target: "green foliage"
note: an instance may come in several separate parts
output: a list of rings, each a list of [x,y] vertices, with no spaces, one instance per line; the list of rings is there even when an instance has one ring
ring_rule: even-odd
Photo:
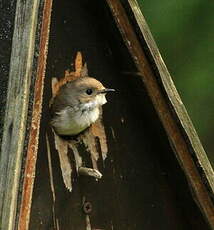
[[[185,105],[197,131],[204,147],[214,167],[214,156],[212,153],[214,150],[213,131],[214,127],[214,54],[214,2],[209,0],[164,0],[160,1],[142,0],[138,0],[144,15],[148,23],[165,62],[172,76],[176,86]]]

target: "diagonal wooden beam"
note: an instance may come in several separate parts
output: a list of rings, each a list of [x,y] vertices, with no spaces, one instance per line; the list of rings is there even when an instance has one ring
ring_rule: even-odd
[[[181,166],[185,173],[186,177],[193,192],[193,196],[204,215],[212,228],[214,228],[214,206],[209,193],[209,190],[213,192],[214,188],[214,174],[212,168],[198,137],[189,117],[176,89],[168,71],[163,61],[156,45],[136,0],[128,0],[126,7],[129,11],[128,16],[120,1],[110,0],[106,0],[111,10],[118,28],[129,51],[133,59],[150,97],[158,115],[167,134],[170,142],[173,148]],[[192,156],[194,154],[201,166],[209,184],[209,189],[205,184],[194,159]],[[149,52],[145,52],[147,46]],[[130,16],[131,14],[134,18],[134,20]]]

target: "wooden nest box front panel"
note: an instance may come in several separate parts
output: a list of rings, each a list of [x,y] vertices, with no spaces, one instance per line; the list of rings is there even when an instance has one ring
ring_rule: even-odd
[[[17,186],[4,187],[5,198],[10,196],[9,188],[13,188],[14,200],[1,204],[1,217],[6,217],[12,209],[15,213],[7,220],[2,220],[3,229],[80,230],[142,230],[157,230],[214,229],[213,187],[214,183],[212,169],[195,131],[147,26],[136,0],[121,1],[109,0],[103,1],[69,0],[54,1],[46,0],[38,5],[37,13],[39,17],[36,23],[35,52],[39,53],[31,64],[35,75],[35,80],[29,84],[28,92],[33,87],[33,93],[29,100],[30,112],[26,109],[26,134],[21,141],[25,142],[17,169],[19,173],[16,179],[12,173],[8,175],[17,182]],[[65,83],[88,75],[95,78],[108,88],[113,88],[117,91],[107,96],[108,103],[103,106],[99,120],[75,138],[59,137],[50,126],[50,105],[53,101],[53,97]]]

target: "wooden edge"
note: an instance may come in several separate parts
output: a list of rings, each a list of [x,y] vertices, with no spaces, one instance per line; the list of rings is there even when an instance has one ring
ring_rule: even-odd
[[[150,31],[136,0],[129,0],[129,3],[132,10],[137,23],[148,47],[151,55],[155,64],[158,69],[160,79],[163,87],[167,95],[168,99],[171,104],[176,116],[182,127],[184,133],[189,142],[190,149],[195,155],[200,166],[201,167],[209,185],[209,188],[214,195],[214,173],[213,169],[201,143],[193,125],[183,104],[174,84],[168,71]]]
[[[27,119],[29,100],[30,88],[33,69],[35,38],[39,8],[39,1],[35,1],[31,0],[23,2],[24,1],[16,0],[16,11],[13,36],[9,78],[7,91],[7,101],[5,110],[5,114],[3,136],[1,149],[0,166],[0,228],[6,230],[14,230],[17,212],[17,203],[19,190],[21,170],[23,158]]]
[[[80,77],[83,65],[82,56],[81,52],[79,51],[78,50],[75,60],[75,75],[78,77]]]
[[[191,155],[191,151],[189,145],[184,136],[177,123],[177,121],[173,114],[171,110],[171,106],[166,99],[159,84],[160,79],[156,76],[155,71],[151,66],[149,62],[148,58],[145,53],[135,31],[132,26],[126,13],[120,1],[110,0],[106,0],[114,17],[116,24],[131,55],[140,74],[149,95],[160,119],[172,145],[175,150],[176,155],[190,185],[194,193],[194,197],[193,197],[196,201],[211,227],[214,229],[214,208],[213,203],[205,185],[204,184],[197,167]],[[175,88],[169,75],[166,72],[162,73],[162,78],[165,74],[169,76],[165,80],[165,84],[169,83],[171,88],[173,84],[172,93],[173,93],[172,97],[176,96],[175,97],[178,101],[180,105],[182,104],[180,100],[177,96],[177,91],[175,94],[174,88]],[[139,9],[138,5],[134,5],[134,10]],[[132,0],[129,0],[130,5],[134,3]],[[157,49],[155,49],[154,55],[157,55]],[[148,26],[146,31],[143,32],[148,34]],[[163,63],[162,59],[160,63]]]
[[[36,80],[35,85],[34,99],[32,119],[31,125],[30,134],[28,145],[27,154],[25,165],[24,180],[22,190],[22,196],[20,212],[18,223],[18,230],[27,230],[29,223],[33,189],[35,174],[35,169],[37,157],[38,143],[40,123],[41,113],[42,107],[44,82],[44,78],[45,74],[47,53],[49,32],[52,4],[52,0],[46,0],[44,4],[43,14],[42,21],[41,35],[38,63]]]

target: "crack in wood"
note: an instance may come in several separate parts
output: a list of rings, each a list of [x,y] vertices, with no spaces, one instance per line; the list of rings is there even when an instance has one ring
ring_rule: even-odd
[[[62,173],[63,180],[66,187],[71,193],[72,189],[72,168],[71,163],[68,156],[68,150],[71,149],[74,155],[77,174],[91,176],[97,179],[101,179],[102,175],[98,168],[97,162],[101,153],[103,162],[106,159],[108,150],[105,131],[104,127],[102,123],[102,110],[100,107],[101,113],[99,120],[93,124],[85,131],[77,137],[77,141],[73,140],[66,140],[56,134],[53,129],[55,143],[55,147],[59,155],[60,165]],[[52,78],[52,93],[53,97],[50,101],[50,105],[53,101],[53,99],[57,94],[60,88],[61,87],[68,82],[80,77],[88,76],[88,72],[86,62],[83,66],[82,55],[79,51],[76,56],[75,63],[75,72],[71,72],[68,70],[65,71],[65,76],[57,81],[57,78]],[[90,153],[93,168],[83,167],[82,157],[78,149],[80,144],[84,144],[85,149]]]

